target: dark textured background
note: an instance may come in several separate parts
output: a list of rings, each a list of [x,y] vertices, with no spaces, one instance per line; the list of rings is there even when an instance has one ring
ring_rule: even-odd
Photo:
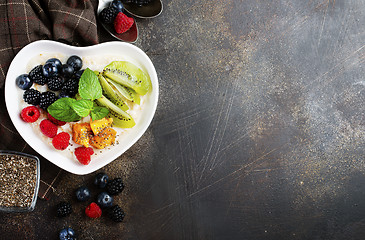
[[[321,0],[301,1],[278,0],[268,1],[244,0],[205,1],[164,1],[164,12],[156,19],[138,20],[140,36],[135,45],[145,51],[154,63],[160,81],[160,97],[156,115],[149,129],[131,149],[103,169],[112,177],[123,176],[127,188],[116,200],[124,209],[127,216],[122,224],[114,224],[105,218],[90,220],[83,213],[86,204],[78,203],[73,199],[73,189],[82,184],[90,185],[94,175],[78,176],[63,172],[56,191],[49,201],[39,200],[34,213],[0,215],[0,239],[57,239],[57,231],[65,226],[72,226],[82,239],[228,239],[312,239],[316,240],[365,239],[365,166],[364,161],[365,101],[365,2],[361,0]],[[54,205],[64,199],[72,201],[75,212],[72,216],[59,220],[54,213]]]

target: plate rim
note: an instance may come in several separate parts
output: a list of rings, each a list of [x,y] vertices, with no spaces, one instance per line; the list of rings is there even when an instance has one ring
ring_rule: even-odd
[[[5,80],[4,92],[6,108],[12,123],[19,134],[29,146],[35,150],[40,155],[57,166],[71,173],[79,175],[85,175],[96,171],[114,161],[119,157],[139,140],[147,130],[151,123],[155,115],[157,107],[159,95],[159,84],[156,70],[151,60],[145,52],[135,45],[129,43],[116,41],[105,42],[93,45],[80,47],[68,45],[63,43],[51,40],[39,40],[28,44],[19,51],[13,59],[8,69]],[[71,166],[65,165],[67,166],[62,165],[62,162],[51,159],[45,155],[46,150],[39,150],[34,142],[29,140],[27,135],[21,131],[20,127],[14,119],[16,114],[14,112],[15,110],[11,111],[11,106],[10,102],[11,96],[10,87],[11,81],[9,80],[10,76],[14,70],[14,65],[18,62],[20,58],[26,56],[30,53],[35,52],[32,56],[26,58],[28,61],[33,57],[42,52],[47,53],[53,52],[56,53],[62,53],[62,49],[75,50],[75,54],[90,49],[107,47],[111,47],[113,46],[122,46],[131,49],[144,57],[146,64],[143,64],[145,68],[149,69],[149,73],[153,87],[149,97],[152,102],[152,109],[150,109],[151,113],[148,118],[141,127],[141,130],[137,131],[132,140],[115,153],[113,158],[107,161],[102,161],[95,165],[81,165],[74,168]],[[49,48],[49,46],[57,48],[62,48],[58,51],[45,51],[44,49]],[[62,157],[62,154],[53,149],[55,151]],[[89,55],[85,54],[81,57]],[[33,131],[33,127],[31,127]]]

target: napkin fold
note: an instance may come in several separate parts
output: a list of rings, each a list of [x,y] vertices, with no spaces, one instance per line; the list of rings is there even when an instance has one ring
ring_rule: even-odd
[[[26,45],[34,41],[44,39],[54,40],[70,44],[70,45],[85,46],[96,44],[99,42],[97,29],[96,16],[97,0],[6,0],[0,2],[0,88],[3,88],[7,71],[10,64],[15,55]]]
[[[97,0],[1,0],[0,3],[0,132],[1,136],[0,141],[0,149],[24,152],[39,156],[41,163],[41,181],[38,196],[42,199],[48,200],[51,194],[55,191],[64,171],[37,154],[22,138],[15,128],[11,121],[6,109],[4,94],[4,84],[9,65],[17,53],[26,45],[37,40],[45,39],[54,40],[77,46],[87,46],[99,43],[96,19]]]

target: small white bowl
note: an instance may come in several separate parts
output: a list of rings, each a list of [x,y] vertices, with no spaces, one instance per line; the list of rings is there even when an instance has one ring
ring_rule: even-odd
[[[69,172],[80,175],[88,174],[99,169],[113,161],[133,145],[146,131],[152,120],[157,106],[159,89],[157,74],[152,62],[146,54],[140,49],[132,44],[121,42],[108,42],[86,47],[76,47],[49,40],[41,40],[29,44],[19,51],[13,60],[10,66],[6,77],[5,88],[5,96],[6,106],[11,119],[15,127],[19,133],[28,144],[42,156],[61,168]],[[17,87],[15,81],[16,77],[29,71],[29,62],[41,54],[47,55],[60,54],[66,56],[77,55],[81,57],[100,56],[112,55],[117,57],[120,56],[120,60],[127,60],[135,64],[148,73],[152,83],[152,90],[146,95],[139,118],[136,122],[135,126],[124,133],[119,139],[119,144],[113,146],[108,150],[101,153],[94,154],[89,165],[82,165],[76,160],[67,156],[61,151],[54,149],[52,145],[36,134],[31,124],[24,122],[20,117],[21,106],[23,91]]]

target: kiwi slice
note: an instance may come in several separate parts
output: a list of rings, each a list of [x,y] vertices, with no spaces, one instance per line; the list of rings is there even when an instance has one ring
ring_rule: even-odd
[[[139,95],[144,95],[152,88],[152,84],[149,75],[135,65],[129,62],[125,61],[113,61],[108,65],[104,68],[103,73],[106,76],[116,82],[127,87],[129,87],[136,91]]]
[[[128,106],[123,100],[115,91],[109,84],[102,74],[99,73],[98,76],[99,81],[102,87],[103,93],[109,100],[117,106],[124,111],[128,110],[129,108]]]
[[[109,117],[113,118],[113,124],[115,127],[126,128],[131,128],[135,126],[135,122],[131,116],[129,114],[122,110],[108,99],[104,96],[102,94],[102,97],[96,100],[98,104],[107,107],[109,110]]]
[[[140,96],[131,88],[123,86],[108,78],[104,78],[114,87],[115,92],[126,99],[139,105],[140,103]]]

